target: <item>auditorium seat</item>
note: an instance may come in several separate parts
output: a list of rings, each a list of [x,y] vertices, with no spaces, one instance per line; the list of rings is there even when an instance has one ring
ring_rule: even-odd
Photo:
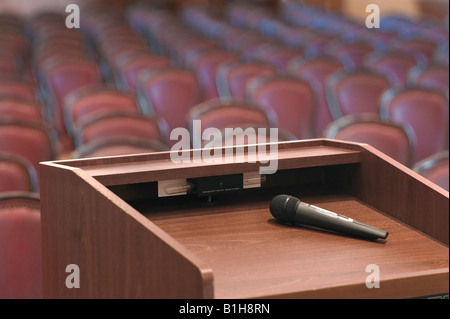
[[[315,58],[327,54],[327,49],[329,45],[341,37],[335,35],[322,33],[316,31],[307,41],[304,47],[304,56],[309,59]]]
[[[34,101],[36,100],[36,94],[34,86],[30,83],[26,81],[13,77],[15,78],[11,78],[2,80],[0,78],[0,97],[15,97],[20,98],[25,100]]]
[[[414,165],[413,170],[444,189],[449,192],[449,151],[447,150],[430,155]]]
[[[305,47],[313,37],[317,35],[316,31],[306,27],[295,27],[288,25],[279,25],[276,30],[276,38],[283,44],[289,47],[304,49]]]
[[[2,97],[0,94],[0,119],[7,119],[27,121],[31,122],[40,123],[44,121],[40,106],[35,102],[30,101],[21,99],[16,97],[7,97],[9,96]]]
[[[431,40],[426,38],[416,37],[405,39],[401,39],[394,41],[391,47],[393,49],[398,50],[402,52],[407,53],[414,55],[419,62],[420,63],[428,64],[433,60],[435,55],[438,48],[438,44]]]
[[[43,67],[42,72],[43,90],[46,94],[47,99],[45,102],[49,108],[49,112],[52,116],[55,127],[60,134],[64,135],[66,131],[64,124],[63,111],[64,99],[69,93],[81,87],[101,83],[102,79],[97,64],[89,60],[76,58],[60,58],[47,62]]]
[[[203,142],[203,146],[210,148],[233,146],[249,144],[254,144],[276,142],[292,141],[297,139],[296,137],[288,133],[277,128],[265,127],[260,124],[257,125],[253,124],[225,129],[220,130],[221,139],[212,139]],[[277,130],[275,134],[273,130]]]
[[[145,44],[139,42],[133,41],[121,41],[120,43],[110,47],[104,51],[98,51],[99,59],[98,63],[99,63],[102,75],[106,82],[110,82],[114,83],[116,78],[115,74],[117,71],[119,61],[124,60],[126,56],[149,54],[150,52]]]
[[[428,65],[421,65],[417,66],[411,70],[408,76],[408,82],[410,86],[415,87],[421,87],[440,91],[448,95],[449,91],[449,67],[447,66],[436,64],[430,64]]]
[[[398,90],[392,89],[385,92],[382,98],[380,110],[381,118],[405,125],[410,125],[414,131],[416,136],[416,156],[413,162],[417,162],[437,152],[448,149],[449,119],[449,102],[447,97],[442,93],[421,88],[410,88],[412,89]]]
[[[0,151],[0,193],[17,191],[34,192],[38,192],[39,187],[37,177],[36,169],[24,158],[20,156]]]
[[[375,52],[374,47],[370,44],[364,41],[348,41],[336,40],[331,43],[325,48],[327,55],[331,55],[336,58],[341,62],[344,67],[346,71],[350,72],[355,71],[362,69],[364,65],[364,61],[366,57]]]
[[[200,85],[202,91],[203,99],[206,100],[217,98],[219,97],[216,82],[216,78],[217,70],[220,64],[225,62],[232,61],[239,61],[239,57],[233,53],[219,50],[215,50],[213,51],[199,52],[187,61],[188,67],[196,72]]]
[[[287,70],[287,66],[290,60],[302,55],[302,51],[297,48],[293,48],[276,44],[271,45],[263,46],[254,52],[253,59],[262,63],[265,63],[277,69],[281,74]]]
[[[34,44],[40,33],[47,28],[51,27],[56,28],[65,28],[65,17],[61,12],[46,10],[48,11],[39,11],[37,12],[27,19],[25,26],[25,31],[29,40],[31,44]]]
[[[234,26],[231,26],[222,30],[219,39],[220,43],[224,49],[232,52],[243,53],[244,50],[249,43],[258,43],[265,44],[271,42],[271,40],[267,39],[257,32],[258,31],[238,28]]]
[[[199,138],[202,139],[204,131],[209,128],[213,129],[217,132],[223,132],[226,128],[230,129],[252,127],[260,128],[275,127],[274,122],[270,120],[266,112],[262,109],[256,106],[232,99],[213,99],[199,104],[192,108],[189,114],[189,130],[191,139]],[[203,145],[208,144],[208,138],[214,139],[210,136],[206,136]],[[196,125],[200,125],[200,131],[198,133]],[[195,144],[191,145],[196,148],[201,146]],[[194,136],[197,132],[200,136]]]
[[[41,231],[40,204],[39,195],[34,193],[22,192],[9,192],[0,195],[0,295],[0,299],[43,299],[42,270]]]
[[[153,141],[146,139],[128,137],[126,138],[110,138],[110,139],[94,141],[83,145],[77,148],[72,154],[72,158],[79,158],[98,157],[111,156],[126,155],[167,151],[170,149],[160,141]]]
[[[336,72],[343,71],[343,65],[337,60],[333,58],[325,56],[322,56],[317,58],[308,60],[303,58],[299,58],[291,60],[288,69],[289,74],[309,82],[317,97],[317,102],[316,121],[315,126],[316,130],[314,134],[315,136],[319,136],[328,124],[332,122],[333,120],[326,98],[326,84],[329,77]]]
[[[195,37],[191,39],[187,38],[183,38],[179,40],[174,41],[172,59],[174,66],[181,67],[185,67],[188,60],[189,56],[197,54],[197,52],[220,49],[217,43],[209,40],[198,37],[198,38]]]
[[[339,119],[342,115],[347,115],[367,113],[378,115],[382,94],[392,86],[386,77],[380,74],[366,70],[351,72],[339,72],[332,75],[327,81],[326,90],[327,102],[334,120]]]
[[[43,161],[54,160],[56,156],[54,141],[54,137],[51,130],[43,124],[32,123],[15,120],[0,120],[0,151],[7,152],[24,157],[26,159],[31,163],[39,174],[39,162]]]
[[[322,134],[324,138],[336,139],[353,142],[364,143],[368,144],[408,167],[411,167],[414,156],[415,148],[415,135],[412,129],[408,126],[402,126],[393,122],[382,121],[378,116],[367,115],[350,115],[342,117],[329,125]]]
[[[449,67],[449,45],[447,42],[446,44],[440,45],[438,49],[436,50],[435,55],[433,58],[433,62]]]
[[[275,75],[277,71],[274,67],[263,63],[253,62],[239,62],[233,61],[221,64],[218,69],[216,79],[219,97],[222,98],[233,98],[233,99],[245,101],[246,97],[246,86],[251,79],[257,76],[264,76]]]
[[[57,42],[50,41],[50,44],[45,43],[40,46],[34,48],[32,57],[35,70],[34,72],[37,74],[41,72],[40,67],[46,65],[48,61],[60,58],[68,57],[72,57],[81,59],[85,59],[87,56],[85,51],[81,44],[62,41],[55,41]]]
[[[278,128],[294,136],[298,139],[305,139],[314,137],[315,128],[314,126],[317,109],[316,95],[308,82],[296,78],[284,76],[261,76],[252,79],[247,87],[247,101],[258,106],[266,111],[273,120],[277,123]]]
[[[136,114],[127,112],[116,112],[118,113],[103,114],[90,116],[84,119],[75,132],[74,137],[75,147],[77,148],[83,145],[97,141],[120,138],[138,138],[149,141],[157,141],[166,142],[167,138],[161,130],[158,119],[146,117],[140,114]]]
[[[188,39],[197,39],[198,35],[191,30],[185,26],[181,25],[177,19],[171,23],[165,23],[158,26],[153,35],[160,49],[160,54],[167,56],[173,56],[177,43],[184,41]]]
[[[85,86],[73,91],[66,96],[64,104],[64,118],[66,127],[69,134],[73,135],[78,128],[80,123],[87,117],[94,115],[110,113],[114,113],[118,111],[127,111],[133,113],[139,113],[140,111],[134,96],[119,91],[115,88],[104,84],[98,84],[100,85]]]
[[[404,53],[397,51],[389,51],[385,52],[377,52],[368,56],[365,61],[366,68],[374,71],[384,75],[388,78],[393,87],[399,88],[403,88],[407,86],[407,81],[409,72],[416,66],[418,62],[414,56],[410,54]]]
[[[136,53],[136,54],[121,57],[117,62],[117,67],[115,70],[115,79],[117,87],[123,92],[136,93],[136,87],[139,75],[139,73],[146,69],[154,69],[170,67],[171,66],[171,62],[169,58],[164,56],[160,56],[149,53]]]
[[[156,115],[160,118],[163,131],[168,135],[175,127],[188,127],[187,117],[190,109],[196,105],[203,101],[200,85],[195,72],[187,69],[169,68],[145,71],[141,74],[138,84],[138,97],[139,105],[143,113],[150,116]]]

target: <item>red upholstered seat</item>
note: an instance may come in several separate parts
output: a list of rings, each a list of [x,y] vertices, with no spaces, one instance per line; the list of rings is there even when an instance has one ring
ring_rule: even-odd
[[[24,100],[16,97],[0,97],[0,119],[5,119],[20,120],[38,123],[43,123],[43,118],[41,108],[34,102],[28,100]]]
[[[39,195],[32,193],[5,193],[0,195],[0,295],[0,299],[38,299],[43,298],[42,283],[42,261],[41,238],[40,206]]]
[[[171,66],[171,62],[169,58],[164,56],[159,56],[148,53],[137,53],[132,55],[123,57],[117,61],[118,66],[115,70],[115,76],[117,85],[120,90],[127,92],[135,92],[139,75],[139,73],[146,69],[166,68]]]
[[[95,85],[91,86],[83,87],[72,92],[65,98],[64,112],[65,124],[70,135],[73,135],[79,125],[85,118],[95,114],[115,113],[119,111],[127,111],[133,113],[138,113],[140,112],[134,97],[128,94],[121,92],[114,88],[103,85]]]
[[[408,83],[409,81],[410,86],[416,87],[420,87],[437,90],[442,92],[448,94],[449,90],[449,67],[444,65],[436,64],[432,64],[428,65],[420,65],[413,68],[409,74]]]
[[[385,76],[369,71],[361,70],[349,73],[345,72],[336,73],[331,76],[327,82],[327,99],[333,119],[338,119],[344,115],[360,114],[367,113],[379,116],[381,99],[383,93],[391,87],[390,83]]]
[[[413,55],[396,51],[391,51],[387,52],[376,53],[371,55],[366,59],[365,64],[367,68],[384,75],[388,78],[391,83],[393,87],[402,88],[406,87],[409,72],[416,66],[418,62]]]
[[[448,99],[444,94],[426,89],[415,88],[401,91],[397,91],[393,89],[388,91],[383,95],[381,107],[381,117],[386,120],[394,121],[401,124],[410,125],[415,132],[417,141],[415,162],[419,161],[433,154],[448,148],[449,118],[449,103]]]
[[[158,121],[155,119],[149,118],[139,114],[125,113],[110,113],[112,114],[95,115],[85,119],[80,125],[75,134],[75,145],[78,147],[82,145],[96,141],[120,138],[125,138],[129,137],[134,138],[138,138],[150,141],[163,141],[163,136]]]
[[[29,83],[22,80],[11,78],[13,79],[8,79],[0,80],[0,97],[6,97],[4,96],[12,97],[16,97],[32,101],[36,101],[35,89],[33,85]]]
[[[309,83],[299,79],[279,76],[272,76],[268,77],[258,77],[253,79],[248,87],[248,101],[256,105],[265,110],[274,121],[279,129],[283,130],[299,139],[311,138],[315,130],[314,126],[317,107],[316,102],[316,97]]]
[[[34,167],[39,174],[39,162],[51,160],[55,159],[55,149],[51,131],[45,126],[40,124],[20,121],[16,120],[0,120],[0,151],[7,152],[21,156],[28,160]]]
[[[159,141],[153,141],[136,138],[126,137],[128,138],[114,138],[96,141],[83,145],[75,150],[71,157],[78,158],[113,156],[146,153],[165,151],[169,150],[167,146]]]
[[[212,99],[219,97],[217,89],[216,80],[217,69],[221,63],[232,61],[237,61],[240,59],[235,54],[224,51],[217,50],[213,51],[200,52],[194,56],[187,62],[190,68],[196,72],[203,94],[203,100],[207,100]]]
[[[430,156],[415,164],[413,170],[444,189],[449,191],[449,151],[448,150],[439,152]]]
[[[35,168],[23,157],[4,152],[0,152],[0,193],[14,191],[37,192],[38,188],[37,174]]]
[[[73,58],[57,58],[59,59],[49,61],[46,65],[43,66],[43,74],[42,79],[48,95],[48,101],[45,101],[49,104],[51,113],[55,123],[54,123],[59,132],[66,133],[63,116],[63,110],[64,100],[68,94],[77,89],[89,85],[98,84],[102,82],[101,76],[96,63],[85,59]]]
[[[230,99],[215,99],[201,103],[191,109],[189,116],[189,130],[192,138],[195,134],[194,129],[194,121],[200,121],[201,129],[200,135],[205,129],[214,128],[223,133],[227,128],[240,128],[244,129],[250,126],[256,128],[260,127],[261,128],[274,127],[273,122],[271,122],[265,111],[262,109],[245,103],[241,101]],[[194,147],[198,147],[198,145],[194,145]]]
[[[338,40],[331,43],[327,46],[326,51],[328,55],[331,55],[339,60],[344,66],[347,71],[354,71],[363,68],[365,58],[371,54],[375,51],[374,47],[370,44],[366,42],[343,42],[342,40]]]
[[[333,121],[333,118],[330,111],[326,97],[326,83],[330,76],[335,73],[343,70],[343,65],[337,60],[323,56],[313,59],[307,60],[300,58],[292,60],[288,69],[289,74],[309,82],[317,97],[317,107],[315,129],[315,136],[319,136],[323,131],[327,125]]]
[[[331,123],[323,133],[323,137],[361,143],[366,143],[370,145],[406,166],[411,167],[415,149],[415,134],[409,126],[402,126],[393,122],[381,121],[378,116],[364,115],[349,115],[341,118]]]
[[[433,40],[421,37],[411,37],[413,38],[397,40],[399,41],[393,43],[392,47],[402,52],[409,53],[413,55],[422,63],[426,64],[432,61],[438,48],[438,44],[435,42]]]
[[[139,104],[144,114],[156,115],[161,119],[165,132],[170,133],[175,127],[188,127],[188,114],[190,109],[202,101],[202,94],[198,80],[195,73],[190,70],[185,69],[165,68],[167,69],[153,70],[142,73],[138,87]]]
[[[276,74],[276,69],[273,67],[268,65],[255,62],[237,62],[233,61],[231,62],[221,64],[217,73],[217,84],[219,96],[222,97],[231,98],[244,101],[246,98],[246,87],[250,80],[256,76],[267,76]]]

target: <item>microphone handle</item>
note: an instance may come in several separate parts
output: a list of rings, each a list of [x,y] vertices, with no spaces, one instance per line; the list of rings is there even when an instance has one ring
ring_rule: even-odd
[[[388,232],[363,223],[359,222],[347,217],[303,202],[299,202],[297,206],[294,221],[297,223],[307,225],[324,229],[356,237],[367,239],[377,239],[379,238],[384,239],[388,236]]]

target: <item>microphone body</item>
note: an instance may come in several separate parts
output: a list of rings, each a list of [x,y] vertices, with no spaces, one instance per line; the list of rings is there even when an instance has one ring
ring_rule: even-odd
[[[273,216],[280,222],[287,224],[302,224],[328,230],[339,233],[361,238],[374,240],[379,238],[384,239],[388,236],[388,232],[354,220],[345,216],[305,203],[292,196],[284,195],[277,195],[272,201],[270,205],[270,210]]]

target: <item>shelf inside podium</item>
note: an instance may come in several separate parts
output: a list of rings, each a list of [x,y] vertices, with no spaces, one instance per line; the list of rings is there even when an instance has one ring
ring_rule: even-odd
[[[201,203],[174,207],[152,205],[150,213],[142,213],[161,229],[199,257],[212,269],[214,277],[214,298],[292,298],[324,296],[323,290],[327,290],[330,298],[336,297],[338,292],[346,296],[375,297],[382,295],[395,298],[402,297],[407,298],[417,296],[418,288],[436,291],[439,281],[446,278],[448,271],[447,249],[437,242],[348,195],[309,196],[301,199],[307,202],[344,215],[390,232],[387,240],[373,241],[359,239],[308,227],[293,227],[280,224],[273,219],[268,207],[273,194],[269,192],[263,196],[260,192],[241,200],[225,197],[212,204]],[[370,274],[365,268],[373,264],[378,265],[380,272],[382,289],[368,289],[364,281]],[[430,274],[421,278],[421,283],[410,284],[410,279],[419,273]],[[389,296],[390,286],[398,286],[395,295]],[[293,194],[299,197],[303,194]]]

